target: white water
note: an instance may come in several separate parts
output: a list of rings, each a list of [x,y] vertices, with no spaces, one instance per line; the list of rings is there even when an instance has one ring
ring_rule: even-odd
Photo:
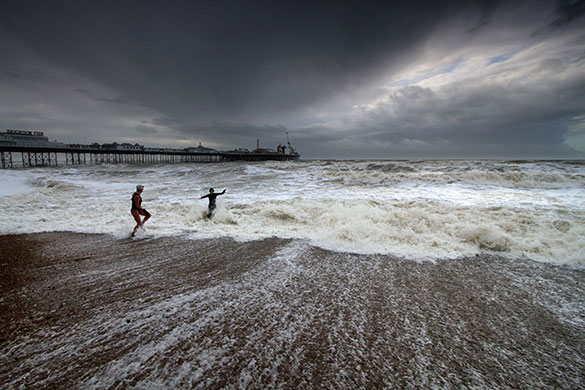
[[[525,257],[542,261],[585,268],[585,162],[405,161],[359,162],[287,162],[160,165],[110,165],[6,170],[0,171],[0,234],[66,231],[109,234],[126,238],[135,224],[130,214],[130,199],[136,184],[145,184],[143,206],[154,215],[144,229],[149,236],[180,235],[195,238],[229,236],[239,240],[252,240],[272,236],[301,239],[328,249],[359,253],[385,253],[415,259],[454,258],[482,253],[495,253],[509,257]],[[228,192],[217,199],[218,208],[212,220],[206,220],[207,200],[198,200],[211,186]]]

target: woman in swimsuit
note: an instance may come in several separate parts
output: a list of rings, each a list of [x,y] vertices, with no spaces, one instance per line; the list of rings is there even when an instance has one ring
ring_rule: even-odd
[[[133,237],[136,232],[151,216],[149,212],[141,206],[142,201],[141,194],[143,192],[144,186],[142,185],[136,185],[136,192],[132,196],[132,202],[131,213],[137,223],[132,234]],[[144,219],[141,221],[140,215],[144,216]]]

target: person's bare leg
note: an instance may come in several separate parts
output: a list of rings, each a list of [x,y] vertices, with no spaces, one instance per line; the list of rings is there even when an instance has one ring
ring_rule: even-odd
[[[136,232],[142,225],[141,219],[139,214],[138,211],[132,211],[132,214],[137,223],[137,224],[134,229],[132,234],[133,236]]]

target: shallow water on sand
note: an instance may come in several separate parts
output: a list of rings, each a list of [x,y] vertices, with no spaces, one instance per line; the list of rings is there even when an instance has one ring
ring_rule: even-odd
[[[580,270],[523,260],[513,260],[485,255],[433,263],[408,261],[381,254],[352,254],[324,250],[300,240],[267,239],[239,243],[229,239],[189,240],[174,238],[144,239],[115,239],[108,235],[49,234],[0,237],[5,270],[0,304],[8,315],[1,320],[0,382],[9,388],[141,388],[382,388],[573,389],[585,386],[582,374],[585,368],[585,274]]]

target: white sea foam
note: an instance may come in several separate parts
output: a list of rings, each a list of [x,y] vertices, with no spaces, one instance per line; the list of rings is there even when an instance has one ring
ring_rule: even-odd
[[[6,170],[2,172],[0,190],[0,196],[13,195],[17,195],[22,194],[33,191],[34,189],[31,179],[32,176],[26,174],[26,172],[14,170]]]
[[[68,231],[111,234],[121,237],[127,236],[135,224],[129,212],[131,195],[136,184],[145,184],[143,206],[154,215],[147,225],[148,234],[153,236],[184,235],[195,238],[230,236],[239,240],[252,240],[272,236],[301,239],[325,248],[358,253],[385,253],[417,259],[452,258],[486,252],[585,267],[585,164],[580,162],[524,162],[462,161],[360,162],[286,162],[134,166],[130,165],[110,165],[22,170],[3,170],[0,174],[0,233],[26,233],[48,231]],[[207,200],[198,200],[211,186],[228,192],[217,200],[218,208],[213,219],[206,219]]]

